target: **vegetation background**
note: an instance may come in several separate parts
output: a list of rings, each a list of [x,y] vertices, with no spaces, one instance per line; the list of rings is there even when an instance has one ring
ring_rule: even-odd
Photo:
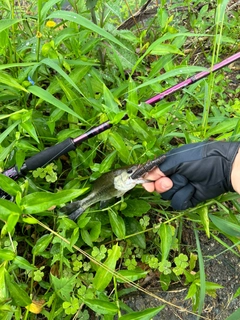
[[[239,203],[237,194],[226,194],[184,212],[173,211],[168,201],[164,201],[156,194],[149,194],[138,186],[122,200],[101,209],[97,206],[86,211],[75,223],[59,212],[61,206],[87,192],[93,181],[107,171],[127,165],[145,162],[182,144],[209,139],[239,141],[239,96],[239,64],[235,63],[152,106],[143,102],[149,98],[239,51],[239,1],[222,0],[206,2],[196,0],[174,1],[132,1],[72,0],[68,2],[57,0],[20,1],[2,0],[0,4],[0,109],[0,164],[2,171],[14,165],[21,168],[26,158],[69,137],[75,138],[93,126],[109,119],[114,125],[111,129],[83,143],[74,151],[43,168],[37,169],[16,182],[1,174],[0,187],[13,197],[14,201],[0,199],[1,246],[0,251],[0,319],[148,319],[161,317],[161,311],[166,305],[195,319],[212,317],[206,308],[206,294],[216,298],[223,286],[209,280],[205,272],[205,257],[202,252],[200,238],[203,233],[219,243],[219,254],[230,252],[239,258]],[[146,284],[150,278],[150,284],[157,282],[160,290],[166,291],[181,286],[188,288],[185,299],[191,302],[188,310],[156,295]],[[159,302],[158,306],[137,311],[130,308],[124,299],[137,290],[155,298]],[[195,247],[185,246],[182,240],[187,228],[193,230]],[[239,309],[227,319],[240,319]],[[238,299],[240,292],[239,288],[230,300]],[[128,113],[128,120],[120,120]],[[214,261],[215,255],[207,258]]]

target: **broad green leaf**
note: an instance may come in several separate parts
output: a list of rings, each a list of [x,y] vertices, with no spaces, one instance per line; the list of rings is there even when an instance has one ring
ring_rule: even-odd
[[[220,0],[222,1],[217,1],[217,5],[215,17],[215,21],[216,25],[221,24],[219,23],[223,23],[225,17],[225,13],[227,5],[230,2],[227,0]]]
[[[107,85],[103,84],[103,94],[105,105],[104,104],[105,110],[105,111],[110,119],[119,112],[118,102],[117,104],[116,100],[111,92],[106,86]]]
[[[158,44],[158,45],[154,47],[154,48],[150,53],[153,55],[165,55],[171,53],[175,54],[184,55],[184,53],[179,50],[176,46],[168,44]]]
[[[99,221],[95,221],[90,231],[90,236],[92,241],[97,241],[100,235],[101,231],[101,222]]]
[[[15,265],[15,266],[24,270],[33,271],[33,270],[37,270],[37,268],[31,264],[24,258],[20,256],[16,256],[13,261],[13,265]]]
[[[207,292],[208,290],[210,291],[224,288],[223,286],[213,282],[206,281],[206,288]]]
[[[12,299],[13,306],[14,305],[22,307],[25,307],[31,303],[32,302],[30,298],[24,289],[20,288],[22,287],[16,283],[11,277],[7,271],[5,271],[5,277],[6,285],[10,294],[10,298]]]
[[[80,103],[82,104],[81,100],[79,100],[79,95],[78,93],[73,91],[69,86],[66,86],[66,83],[57,78],[57,80],[63,91],[67,99],[71,104],[73,111],[77,113],[81,118],[82,123],[88,123],[86,119],[85,112],[85,110]],[[51,125],[56,121],[62,117],[61,113],[63,112],[61,110],[57,110],[53,113],[52,113],[50,119],[49,117],[48,125]],[[76,118],[71,116],[71,121],[74,123],[78,122]],[[67,133],[67,138],[72,135],[70,134],[72,133]],[[77,126],[73,125],[74,129]],[[55,112],[55,117],[53,117],[53,116]],[[71,130],[71,125],[69,127]]]
[[[111,226],[112,229],[114,233],[117,237],[119,239],[124,239],[126,232],[126,230],[123,218],[117,214],[114,210],[110,209],[109,211],[108,209],[109,218]]]
[[[29,214],[42,212],[48,209],[53,206],[59,205],[68,202],[84,193],[89,188],[84,188],[86,189],[82,189],[76,190],[75,189],[69,190],[63,190],[56,193],[38,192],[33,193],[26,196],[21,200],[21,207],[24,212],[24,213]]]
[[[4,261],[10,261],[14,259],[16,255],[13,251],[5,248],[4,249],[0,249],[0,259]]]
[[[126,202],[127,206],[122,212],[126,217],[134,217],[138,216],[139,217],[146,213],[151,209],[151,205],[146,201],[138,199],[128,199],[124,202]]]
[[[225,319],[228,320],[236,320],[240,319],[240,308],[239,308],[234,312],[227,318]]]
[[[208,207],[206,206],[204,206],[198,209],[197,210],[197,211],[200,216],[201,221],[203,225],[205,231],[208,238],[210,238],[209,221],[208,211]]]
[[[59,279],[52,274],[50,274],[51,281],[53,285],[55,293],[64,301],[71,301],[71,297],[73,289],[73,288],[76,284],[76,277],[79,275],[77,274],[71,278],[63,277]]]
[[[135,281],[140,279],[145,278],[148,273],[148,271],[145,271],[139,268],[140,269],[130,270],[120,270],[117,272],[119,275],[124,277],[126,279],[122,280],[122,279],[117,277],[117,281],[121,283],[126,283],[128,281]]]
[[[206,133],[206,138],[216,134],[218,134],[230,132],[233,130],[234,130],[238,123],[239,119],[240,118],[233,118],[229,119],[223,120],[221,122],[211,127]]]
[[[240,225],[235,224],[227,220],[211,214],[209,214],[209,216],[214,225],[221,231],[226,234],[232,236],[236,237],[240,237]]]
[[[0,174],[0,188],[12,196],[16,196],[16,195],[19,191],[21,194],[21,189],[19,185],[12,179],[8,177],[3,174]]]
[[[138,86],[137,86],[135,90],[139,90],[139,89],[144,87],[148,87],[156,83],[158,83],[167,79],[181,75],[187,74],[188,75],[192,73],[200,72],[202,71],[206,71],[206,68],[194,66],[185,66],[187,67],[179,66],[181,67],[176,67],[176,68],[167,72],[166,72],[158,77],[155,78],[147,81]]]
[[[33,139],[39,143],[39,141],[34,125],[33,125],[31,120],[29,118],[29,120],[22,122],[20,125]]]
[[[7,19],[3,18],[5,19],[0,20],[0,32],[1,32],[9,28],[15,24],[20,22],[23,20],[21,19]]]
[[[134,82],[131,76],[130,79],[127,81],[129,82],[128,93],[127,106],[126,104],[127,113],[130,119],[133,116],[137,116],[139,110],[138,109],[139,100],[138,97],[138,93],[136,89],[136,85],[135,80]]]
[[[150,320],[161,311],[164,307],[164,305],[159,307],[154,308],[150,308],[143,310],[145,311],[132,312],[127,314],[120,317],[119,320]]]
[[[46,250],[46,249],[49,245],[53,238],[53,235],[51,234],[46,234],[44,235],[38,239],[32,250],[32,254],[36,256],[40,254]]]
[[[78,227],[74,229],[71,236],[70,241],[70,247],[71,247],[76,243],[79,238],[79,229]]]
[[[129,49],[125,46],[111,34],[98,26],[89,20],[78,14],[73,12],[67,11],[63,11],[59,10],[54,12],[48,16],[48,19],[56,18],[59,19],[67,20],[78,24],[84,27],[93,31],[102,36],[107,40],[116,44],[128,51]]]
[[[83,217],[85,218],[81,217],[82,218],[78,219],[77,224],[80,229],[84,228],[88,223],[91,219],[91,217]]]
[[[65,104],[61,101],[56,98],[49,92],[37,86],[29,86],[28,89],[28,91],[42,99],[47,102],[53,105],[61,110],[74,116],[78,118],[80,118],[80,116],[72,110]]]
[[[86,0],[86,3],[87,9],[90,9],[94,8],[97,3],[98,0]]]
[[[82,239],[89,247],[93,247],[93,243],[90,235],[88,230],[84,229],[81,229],[80,233],[81,231],[81,235]]]
[[[48,1],[43,4],[45,5],[43,5],[40,13],[41,15],[41,20],[44,21],[47,14],[50,9],[57,3],[61,1],[62,0],[48,0]]]
[[[166,274],[162,273],[160,275],[160,280],[161,288],[165,291],[167,291],[169,287],[171,282],[171,278],[170,274]]]
[[[234,299],[238,297],[239,297],[240,293],[240,286],[236,291],[233,297]]]
[[[21,219],[24,223],[29,224],[38,224],[39,221],[35,218],[30,216],[29,217],[27,216],[25,217],[21,217]]]
[[[188,292],[185,298],[185,300],[189,299],[196,295],[198,288],[197,290],[197,286],[196,283],[193,282],[190,286],[188,290]]]
[[[6,231],[10,233],[12,232],[12,231],[15,227],[19,219],[20,215],[19,213],[11,213],[8,217],[6,225]]]
[[[150,112],[151,117],[156,119],[166,115],[173,107],[176,103],[175,101],[173,102],[166,102],[162,101],[160,105],[155,106]]]
[[[132,70],[132,74],[136,69],[139,64],[144,58],[146,56],[151,53],[154,49],[158,47],[158,46],[166,41],[173,39],[177,37],[197,37],[204,36],[209,37],[209,35],[205,34],[195,34],[187,32],[185,33],[173,33],[175,34],[167,33],[165,34],[161,37],[156,40],[150,45],[146,51],[138,60]]]
[[[54,60],[47,58],[41,61],[42,64],[45,64],[59,73],[69,84],[73,87],[83,96],[84,96],[80,89],[78,87],[75,83],[62,69],[58,64],[54,62]]]
[[[102,291],[103,290],[107,287],[111,280],[113,276],[111,272],[111,270],[115,271],[116,264],[121,255],[121,250],[117,243],[116,245],[115,245],[111,248],[113,249],[108,250],[108,256],[105,262],[104,261],[104,266],[106,266],[106,269],[101,266],[99,266],[94,279],[93,280],[93,284],[96,290]]]
[[[121,158],[123,162],[128,163],[129,159],[130,156],[129,151],[124,142],[122,137],[116,132],[110,132],[109,136],[108,134],[109,140],[109,141],[114,148],[118,151],[119,155]]]
[[[3,132],[0,135],[0,145],[6,137],[13,131],[13,129],[21,123],[21,120],[18,120],[16,121],[11,125]]]
[[[8,74],[1,72],[0,75],[0,83],[2,83],[10,87],[12,87],[19,90],[27,92],[26,88],[20,85],[13,77]]]
[[[6,302],[8,297],[7,290],[5,279],[5,263],[2,263],[0,266],[0,303],[4,302],[5,300]]]
[[[125,217],[126,232],[128,236],[132,235],[133,236],[129,237],[130,241],[134,244],[138,246],[143,249],[146,249],[146,241],[144,233],[141,231],[143,231],[141,226],[137,220],[133,218],[127,217],[126,219]]]
[[[118,308],[116,304],[111,302],[105,301],[98,299],[83,299],[84,303],[91,309],[97,313],[100,314],[109,314],[113,315],[118,312]]]
[[[162,223],[160,226],[159,230],[159,234],[161,241],[160,246],[162,255],[162,259],[161,261],[167,260],[169,252],[171,248],[172,244],[172,239],[173,239],[171,226],[168,224]]]
[[[20,119],[21,117],[21,113],[26,113],[27,111],[26,109],[22,109],[20,110],[19,110],[15,112],[7,114],[4,114],[0,115],[0,120],[11,117],[11,119],[16,120],[16,119]]]
[[[129,124],[130,124],[133,130],[134,131],[135,131],[138,136],[138,134],[140,135],[146,140],[152,140],[154,139],[151,133],[151,131],[147,125],[143,120],[139,118],[134,118],[136,119],[131,119],[129,120]]]
[[[10,215],[10,214],[14,213],[18,215],[19,214],[21,214],[21,211],[19,207],[14,203],[10,201],[4,199],[0,199],[0,219],[6,221]]]
[[[117,152],[116,150],[115,150],[105,156],[99,167],[99,172],[102,173],[109,171],[110,167],[111,169],[113,164],[116,158]]]

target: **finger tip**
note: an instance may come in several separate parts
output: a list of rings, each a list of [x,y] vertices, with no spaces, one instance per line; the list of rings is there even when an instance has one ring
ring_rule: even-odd
[[[166,177],[165,179],[164,177],[160,179],[155,182],[155,187],[157,192],[161,193],[165,192],[169,190],[173,187],[173,183],[172,180]]]
[[[147,191],[149,192],[153,192],[155,190],[154,183],[150,182],[151,183],[146,183],[142,184],[143,188]]]

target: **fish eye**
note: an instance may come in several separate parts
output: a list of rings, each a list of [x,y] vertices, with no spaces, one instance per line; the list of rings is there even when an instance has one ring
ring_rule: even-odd
[[[133,169],[131,168],[127,170],[128,175],[129,174],[133,173]]]

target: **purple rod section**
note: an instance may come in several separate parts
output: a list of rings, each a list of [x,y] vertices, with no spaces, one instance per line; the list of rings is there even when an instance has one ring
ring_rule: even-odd
[[[214,72],[218,70],[235,61],[240,58],[240,52],[238,52],[230,57],[215,65],[213,67],[199,73],[170,88],[155,96],[151,98],[144,102],[153,105],[167,96],[203,78],[207,76],[212,72]],[[73,140],[74,144],[78,144],[88,139],[89,138],[97,135],[112,127],[112,125],[109,120],[97,126],[92,128],[88,131],[80,136],[74,139]],[[127,119],[126,115],[123,119]]]
[[[193,76],[178,84],[177,84],[170,88],[155,96],[151,98],[146,101],[145,102],[151,105],[152,105],[161,100],[170,94],[171,94],[205,77],[209,75],[209,74],[218,70],[235,61],[240,58],[240,52],[237,53],[219,63],[214,65],[213,67],[199,73]]]

